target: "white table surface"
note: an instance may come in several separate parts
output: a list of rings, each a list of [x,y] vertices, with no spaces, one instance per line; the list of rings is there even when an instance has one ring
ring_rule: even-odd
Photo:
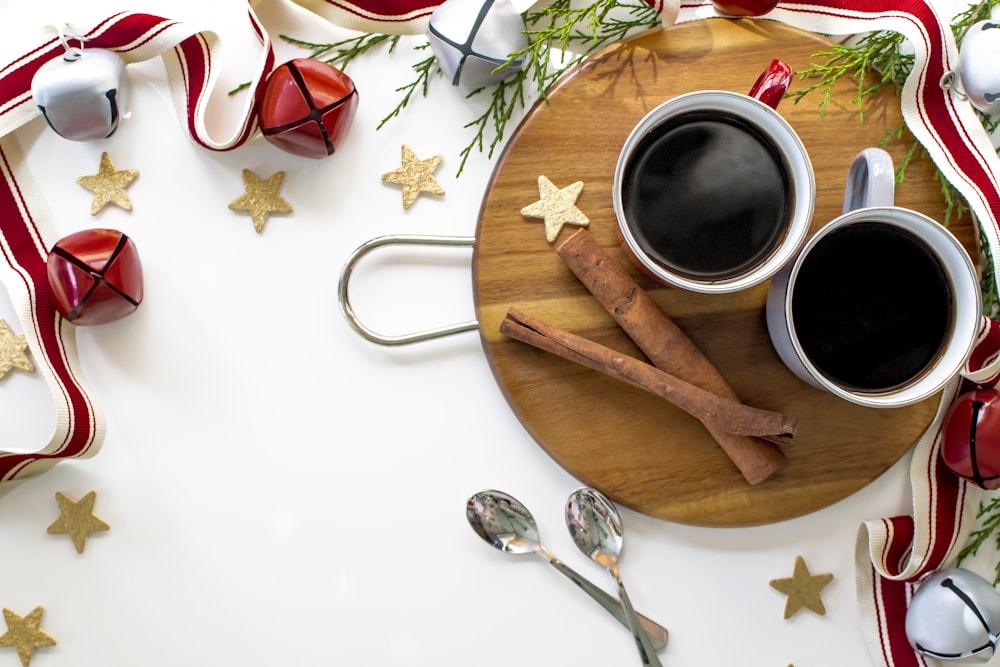
[[[502,488],[534,511],[545,543],[566,562],[612,592],[612,578],[575,549],[564,526],[563,506],[579,483],[552,461],[528,435],[501,395],[475,333],[404,349],[381,348],[364,341],[348,327],[335,301],[339,269],[349,253],[368,238],[389,233],[474,234],[479,205],[495,161],[475,153],[460,178],[454,177],[476,108],[440,78],[396,120],[376,132],[376,124],[399,100],[393,88],[411,80],[409,65],[424,57],[410,37],[394,56],[363,56],[348,69],[361,91],[360,111],[341,151],[321,162],[284,153],[259,138],[230,153],[210,153],[191,144],[174,115],[160,60],[129,66],[133,95],[129,117],[109,141],[65,142],[37,120],[18,132],[32,170],[64,234],[95,226],[122,229],[137,242],[145,272],[145,299],[136,314],[112,324],[78,330],[84,373],[109,425],[103,450],[93,459],[63,463],[44,475],[0,490],[0,605],[22,614],[44,605],[43,627],[59,644],[35,651],[33,667],[189,667],[303,665],[596,666],[639,664],[631,637],[620,625],[539,559],[503,555],[477,538],[464,519],[465,499],[482,488]],[[861,520],[909,512],[907,457],[869,487],[827,509],[779,524],[743,529],[707,529],[666,523],[623,509],[627,543],[621,571],[636,607],[670,628],[665,666],[838,667],[870,664],[859,629],[854,580],[854,540]],[[357,270],[351,296],[370,325],[393,333],[474,317],[468,252],[448,250],[373,255]],[[249,78],[252,49],[242,0],[0,2],[0,62],[7,62],[28,36],[44,24],[68,21],[87,26],[120,9],[142,10],[214,29],[226,44],[222,80],[234,84]],[[53,409],[42,377],[15,372],[0,384],[0,443],[35,450],[52,435]],[[242,168],[266,175],[285,170],[282,192],[295,214],[273,217],[259,236],[248,218],[226,208],[243,191]],[[381,183],[380,175],[397,167],[404,142],[420,156],[445,155],[437,176],[448,194],[422,198],[404,212],[399,189]],[[110,207],[91,218],[89,193],[73,181],[94,172],[105,149],[119,168],[141,171],[130,190],[133,213]],[[57,516],[56,491],[78,498],[93,489],[98,495],[95,512],[112,530],[92,535],[78,555],[67,536],[45,533]],[[790,576],[798,554],[813,572],[835,575],[823,593],[825,617],[806,611],[784,620],[785,597],[767,585],[771,579]],[[259,9],[268,32],[322,40],[345,33],[282,1],[273,0]],[[304,53],[276,39],[279,62]],[[229,100],[215,99],[214,118],[225,125]],[[0,649],[0,667],[19,665],[14,649]],[[0,315],[21,332],[8,302]]]

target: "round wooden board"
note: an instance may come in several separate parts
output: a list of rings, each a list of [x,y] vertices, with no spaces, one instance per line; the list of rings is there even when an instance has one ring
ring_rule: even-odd
[[[553,246],[546,243],[541,221],[520,216],[520,209],[538,199],[537,178],[543,174],[561,188],[581,179],[586,184],[576,204],[590,219],[589,231],[620,262],[628,264],[617,242],[611,193],[613,173],[619,150],[632,127],[650,110],[669,97],[702,88],[745,92],[774,56],[784,59],[796,70],[804,69],[827,43],[819,37],[769,21],[711,19],[644,33],[599,53],[556,83],[548,101],[532,108],[500,158],[481,208],[473,266],[476,307],[484,346],[495,375],[512,408],[533,437],[565,470],[627,507],[661,519],[702,526],[741,526],[768,523],[803,515],[843,499],[876,479],[909,449],[933,418],[938,398],[897,410],[862,408],[805,385],[782,366],[768,339],[763,312],[767,284],[731,295],[701,295],[661,286],[630,270],[639,282],[710,358],[747,404],[797,415],[801,424],[782,469],[762,484],[750,487],[697,421],[657,397],[502,336],[497,329],[509,306],[636,357],[644,358],[606,312],[565,267],[553,249],[578,228],[566,226]],[[839,84],[824,120],[819,119],[817,92],[798,104],[785,99],[780,112],[798,132],[810,153],[818,185],[813,231],[839,214],[848,164],[857,151],[876,144],[901,122],[898,100],[890,89],[866,110],[863,124],[851,100],[857,87],[845,81]],[[906,181],[897,188],[897,203],[943,220],[943,198],[928,160],[917,160],[908,169]],[[968,216],[951,228],[971,252],[977,239]],[[906,147],[898,141],[888,147],[898,164]]]

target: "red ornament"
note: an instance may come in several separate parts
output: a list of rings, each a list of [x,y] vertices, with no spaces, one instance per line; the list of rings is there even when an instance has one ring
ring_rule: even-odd
[[[761,16],[768,13],[777,5],[779,0],[712,0],[713,4],[719,12],[731,16]]]
[[[330,64],[311,59],[294,59],[276,68],[267,78],[258,102],[258,121],[264,136],[269,142],[289,152],[307,157],[320,158],[333,154],[351,125],[358,103],[358,93],[351,78]]]
[[[86,325],[106,323],[130,314],[135,311],[143,297],[143,285],[141,263],[134,243],[123,233],[108,229],[89,229],[72,234],[58,241],[49,254],[47,260],[47,271],[53,305],[64,317],[75,324]]]
[[[942,433],[941,457],[945,464],[951,471],[983,488],[990,490],[1000,488],[1000,392],[994,389],[978,389],[959,396],[954,402],[945,418]]]

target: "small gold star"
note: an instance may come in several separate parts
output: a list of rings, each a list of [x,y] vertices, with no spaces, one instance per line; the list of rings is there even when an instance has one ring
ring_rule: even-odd
[[[291,205],[277,194],[284,176],[284,171],[279,171],[264,181],[253,172],[244,168],[242,172],[246,193],[229,203],[229,209],[235,211],[246,211],[250,212],[256,232],[261,234],[271,212],[284,213],[292,213],[293,209]]]
[[[44,611],[44,607],[38,606],[26,616],[22,617],[6,607],[2,610],[8,629],[6,633],[0,636],[0,647],[15,647],[23,666],[28,667],[30,663],[34,649],[38,647],[56,645],[56,640],[40,629],[40,624]]]
[[[98,174],[79,177],[75,181],[93,193],[91,215],[95,215],[108,204],[112,203],[127,211],[132,211],[132,204],[125,189],[139,176],[139,171],[134,169],[116,171],[112,162],[107,152],[102,152]]]
[[[528,217],[544,219],[546,238],[549,243],[553,243],[556,239],[564,224],[570,224],[584,226],[589,225],[589,219],[574,205],[584,186],[583,181],[578,181],[561,189],[557,188],[546,176],[542,175],[537,178],[540,200],[521,209],[521,215]]]
[[[444,195],[445,191],[433,175],[443,159],[441,155],[436,155],[430,158],[421,160],[409,146],[404,144],[401,153],[402,164],[400,168],[386,173],[382,175],[382,181],[402,186],[403,209],[408,209],[422,192],[440,195]]]
[[[14,335],[6,321],[0,319],[0,379],[2,379],[14,368],[27,372],[34,372],[34,366],[25,353],[27,346],[26,338],[24,334]]]
[[[808,608],[820,615],[825,615],[825,609],[819,593],[833,578],[832,574],[811,575],[802,557],[797,556],[792,577],[772,580],[769,585],[788,596],[783,617],[787,619],[804,607]]]
[[[79,501],[75,501],[59,492],[55,494],[56,500],[60,508],[61,516],[47,528],[47,533],[52,534],[69,534],[79,554],[84,551],[88,534],[92,532],[109,530],[109,525],[99,518],[93,515],[93,509],[96,499],[96,491],[91,491]]]

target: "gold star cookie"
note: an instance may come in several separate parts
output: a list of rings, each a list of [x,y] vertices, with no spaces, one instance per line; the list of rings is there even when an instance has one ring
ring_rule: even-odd
[[[125,189],[139,176],[139,171],[134,169],[116,171],[107,152],[103,152],[101,156],[98,174],[79,177],[75,181],[93,193],[91,215],[95,215],[108,204],[112,203],[127,211],[132,211],[132,204]]]
[[[277,194],[284,176],[284,171],[279,171],[264,181],[253,172],[244,168],[242,172],[246,193],[229,203],[229,209],[235,211],[246,211],[250,212],[256,232],[261,234],[271,213],[292,213],[293,209],[291,205]]]
[[[96,491],[91,491],[80,500],[75,501],[58,491],[55,495],[61,514],[59,518],[48,527],[47,532],[51,534],[69,534],[78,553],[83,553],[88,535],[92,532],[109,530],[110,526],[99,518],[93,515],[93,509],[96,499]]]
[[[2,610],[8,631],[0,637],[0,647],[15,647],[23,667],[28,667],[30,663],[34,649],[39,647],[56,645],[56,640],[40,629],[41,620],[44,612],[44,607],[38,606],[26,616],[22,617],[6,607]]]
[[[769,585],[787,596],[784,614],[786,620],[803,608],[808,608],[820,615],[825,615],[825,609],[819,593],[833,578],[832,574],[811,575],[802,557],[797,555],[792,578],[773,579]]]
[[[526,217],[540,218],[544,220],[546,239],[549,243],[553,243],[564,225],[569,224],[584,226],[589,225],[589,219],[574,205],[584,186],[583,181],[578,181],[564,188],[557,188],[546,176],[542,175],[538,177],[538,188],[540,200],[521,209],[521,214]]]
[[[404,144],[401,151],[401,167],[382,175],[382,181],[402,186],[402,200],[404,209],[408,209],[420,194],[425,192],[437,195],[444,195],[445,191],[433,174],[443,160],[442,155],[436,155],[430,158],[421,160],[409,146]]]
[[[27,346],[26,338],[24,334],[15,335],[5,321],[0,318],[0,379],[4,378],[14,368],[27,372],[31,372],[35,370],[32,363],[25,353]]]

